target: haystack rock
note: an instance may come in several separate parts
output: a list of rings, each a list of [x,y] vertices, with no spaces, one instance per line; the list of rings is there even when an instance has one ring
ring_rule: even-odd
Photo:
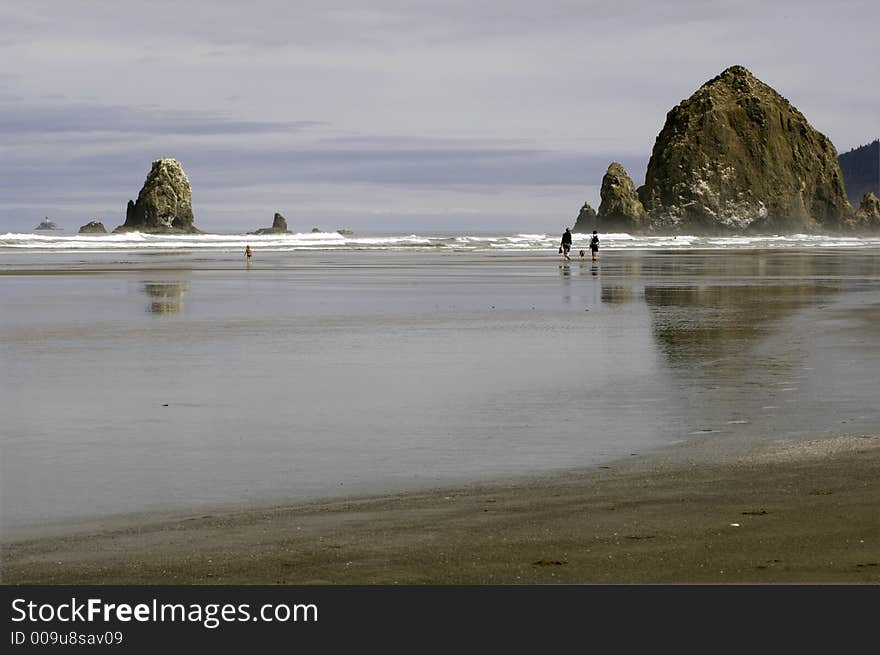
[[[623,231],[637,231],[645,227],[647,218],[645,210],[638,196],[635,185],[621,164],[613,162],[609,166],[603,178],[600,192],[601,202],[598,213],[598,222],[602,231],[616,230]]]
[[[113,231],[135,231],[155,233],[195,233],[200,232],[193,226],[192,191],[188,178],[181,165],[176,159],[163,158],[153,162],[149,173],[136,201],[128,201],[125,224]]]
[[[581,208],[572,231],[576,233],[581,233],[592,232],[596,227],[596,222],[597,214],[596,212],[589,203],[585,203]]]
[[[689,232],[802,231],[837,228],[852,213],[835,150],[829,139],[812,127],[804,116],[783,97],[743,67],[734,65],[709,81],[667,114],[666,122],[655,143],[646,174],[645,185],[639,189],[639,197],[650,215],[653,228],[670,228]]]
[[[91,221],[84,225],[79,228],[79,234],[105,234],[108,232],[102,222],[96,221]]]
[[[289,232],[286,220],[280,213],[275,213],[272,227],[268,228],[261,228],[252,233],[257,235],[266,234],[288,234]]]

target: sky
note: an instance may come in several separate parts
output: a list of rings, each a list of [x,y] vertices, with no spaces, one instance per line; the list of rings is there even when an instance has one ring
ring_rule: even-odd
[[[110,229],[124,222],[126,202],[136,196],[154,159],[172,156],[181,162],[192,184],[196,227],[212,232],[234,232],[269,226],[277,210],[295,231],[346,229],[414,233],[438,231],[507,232],[555,232],[572,223],[585,200],[598,208],[601,179],[609,162],[620,161],[641,185],[652,146],[669,110],[726,67],[742,64],[788,99],[843,152],[880,136],[880,63],[876,28],[880,14],[878,2],[750,1],[589,2],[460,0],[339,2],[303,0],[194,1],[4,0],[0,5],[0,232],[31,231],[46,215],[68,230],[98,219]]]

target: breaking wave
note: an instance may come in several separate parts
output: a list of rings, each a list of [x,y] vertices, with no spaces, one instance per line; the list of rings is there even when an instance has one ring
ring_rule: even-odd
[[[0,251],[68,252],[187,251],[236,252],[249,245],[262,251],[333,250],[388,250],[433,249],[456,251],[486,251],[533,252],[555,250],[559,243],[559,235],[534,233],[504,234],[435,234],[418,235],[358,234],[350,235],[333,232],[269,235],[221,234],[175,235],[156,235],[134,232],[119,234],[95,235],[47,235],[27,233],[7,233],[0,236]],[[880,237],[851,237],[797,234],[793,235],[704,237],[684,235],[672,236],[638,236],[622,233],[601,234],[602,250],[647,250],[872,248],[880,246]],[[573,250],[587,247],[588,234],[574,234]]]

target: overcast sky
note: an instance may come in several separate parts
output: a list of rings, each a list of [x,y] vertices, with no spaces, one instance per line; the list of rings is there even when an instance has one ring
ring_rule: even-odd
[[[270,225],[275,210],[283,213],[294,230],[346,228],[414,232],[436,230],[551,231],[571,224],[584,200],[598,207],[598,186],[609,161],[621,161],[638,185],[667,111],[727,66],[741,63],[787,98],[843,152],[880,136],[880,69],[877,36],[880,3],[873,1],[589,2],[444,0],[439,2],[256,0],[230,2],[5,0],[0,5],[0,231],[29,231],[46,215],[71,231],[95,218],[111,229],[124,221],[126,201],[136,197],[154,158],[179,158],[192,182],[196,225],[206,231],[236,231]]]

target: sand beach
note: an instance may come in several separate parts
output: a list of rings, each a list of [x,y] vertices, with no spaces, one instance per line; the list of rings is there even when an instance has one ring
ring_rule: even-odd
[[[648,461],[612,463],[597,470],[535,480],[467,486],[395,495],[345,499],[223,514],[180,516],[4,546],[3,581],[12,584],[368,584],[681,583],[880,583],[880,523],[877,512],[880,436],[850,436],[762,448],[723,462],[705,461],[705,448],[685,448]]]
[[[876,386],[880,264],[874,248],[629,250],[603,252],[599,263],[563,263],[543,252],[508,249],[453,252],[419,248],[407,250],[259,252],[248,269],[240,253],[180,251],[15,255],[1,271],[6,307],[1,323],[6,424],[2,444],[2,578],[5,583],[194,583],[877,582],[880,566],[877,471],[880,399]]]

